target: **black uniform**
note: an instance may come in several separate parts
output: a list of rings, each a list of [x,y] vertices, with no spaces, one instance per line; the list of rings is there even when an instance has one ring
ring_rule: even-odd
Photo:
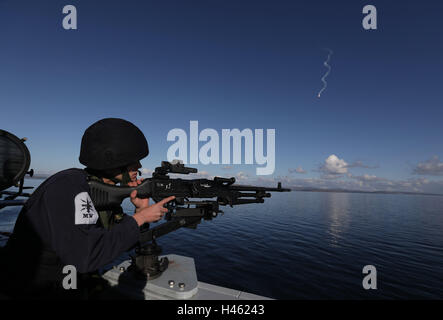
[[[16,294],[27,292],[31,294],[43,291],[50,291],[56,288],[60,289],[62,281],[66,275],[61,271],[65,265],[74,265],[78,273],[86,273],[94,271],[111,262],[125,252],[131,249],[139,241],[139,228],[135,220],[129,216],[124,216],[120,222],[108,230],[100,223],[99,216],[88,194],[87,173],[80,169],[69,169],[60,172],[47,179],[33,194],[25,204],[19,215],[13,232],[5,248],[5,253],[1,263],[3,269],[0,276],[0,289],[5,289]]]

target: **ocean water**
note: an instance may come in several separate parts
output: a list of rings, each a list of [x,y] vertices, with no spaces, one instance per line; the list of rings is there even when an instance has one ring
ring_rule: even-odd
[[[172,253],[194,257],[199,281],[206,282],[277,299],[443,299],[443,197],[434,196],[308,192],[274,193],[264,204],[253,204],[221,208],[226,212],[211,221],[203,221],[196,230],[183,228],[159,238],[157,242],[163,249],[163,254]],[[0,231],[12,231],[19,209],[11,207],[0,210]],[[367,265],[376,267],[377,289],[364,290],[362,283],[364,276],[362,268]],[[133,211],[128,200],[122,206],[128,213]],[[0,236],[0,245],[4,245],[6,238]],[[37,186],[37,180],[29,180]]]

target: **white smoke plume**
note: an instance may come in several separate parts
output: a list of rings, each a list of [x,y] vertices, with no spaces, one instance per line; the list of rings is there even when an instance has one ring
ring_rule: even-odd
[[[321,80],[323,83],[324,84],[323,87],[318,94],[318,98],[320,98],[323,92],[327,87],[326,77],[328,76],[331,70],[331,66],[328,64],[330,60],[330,58],[333,53],[334,52],[330,49],[326,48],[325,51],[326,49],[329,53],[327,57],[327,60],[324,62],[324,66],[328,68],[328,70],[325,75],[321,78]]]

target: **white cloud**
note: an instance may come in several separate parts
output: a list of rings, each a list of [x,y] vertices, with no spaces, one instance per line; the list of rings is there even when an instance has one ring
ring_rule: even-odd
[[[238,172],[235,176],[235,177],[237,181],[241,181],[248,180],[250,178],[248,174],[244,172]]]
[[[320,167],[320,171],[321,171],[326,175],[339,175],[346,174],[348,171],[348,164],[345,160],[341,159],[340,159],[334,154],[332,154],[326,159],[324,164]]]
[[[348,177],[354,179],[365,182],[372,181],[385,181],[386,179],[378,177],[374,175],[371,175],[365,174],[361,176],[355,176],[351,174],[348,174]]]
[[[146,168],[142,168],[140,169],[139,169],[143,176],[144,175],[152,175],[153,172],[154,171]]]
[[[362,161],[354,161],[354,162],[348,165],[347,164],[347,168],[367,168],[371,169],[378,168],[378,165],[373,166],[364,164]]]
[[[307,172],[300,166],[296,168],[297,169],[289,168],[288,170],[290,174],[295,173],[304,174]]]
[[[418,165],[414,168],[413,173],[423,175],[431,175],[438,176],[443,175],[443,162],[440,161],[438,156],[435,156],[430,159],[424,162],[418,163]]]
[[[355,161],[351,163],[346,162],[345,160],[340,158],[334,154],[327,157],[322,165],[320,165],[319,170],[322,174],[322,178],[328,180],[341,178],[345,175],[350,177],[352,175],[349,171],[350,168],[369,168],[371,169],[379,167],[377,166],[372,166],[364,164],[362,161]]]

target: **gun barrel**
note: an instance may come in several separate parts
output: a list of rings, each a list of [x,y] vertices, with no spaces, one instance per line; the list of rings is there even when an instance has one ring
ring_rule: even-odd
[[[246,185],[234,185],[230,186],[231,191],[232,190],[241,191],[255,191],[274,192],[289,192],[292,190],[288,188],[283,188],[281,187],[281,183],[279,182],[277,188],[267,187],[262,187]]]
[[[248,204],[257,203],[264,203],[264,199],[260,198],[256,198],[258,199],[237,199],[232,201],[232,205]]]
[[[240,198],[246,197],[263,198],[267,198],[271,197],[271,194],[266,192],[261,191],[257,191],[255,192],[240,192],[236,195]]]

